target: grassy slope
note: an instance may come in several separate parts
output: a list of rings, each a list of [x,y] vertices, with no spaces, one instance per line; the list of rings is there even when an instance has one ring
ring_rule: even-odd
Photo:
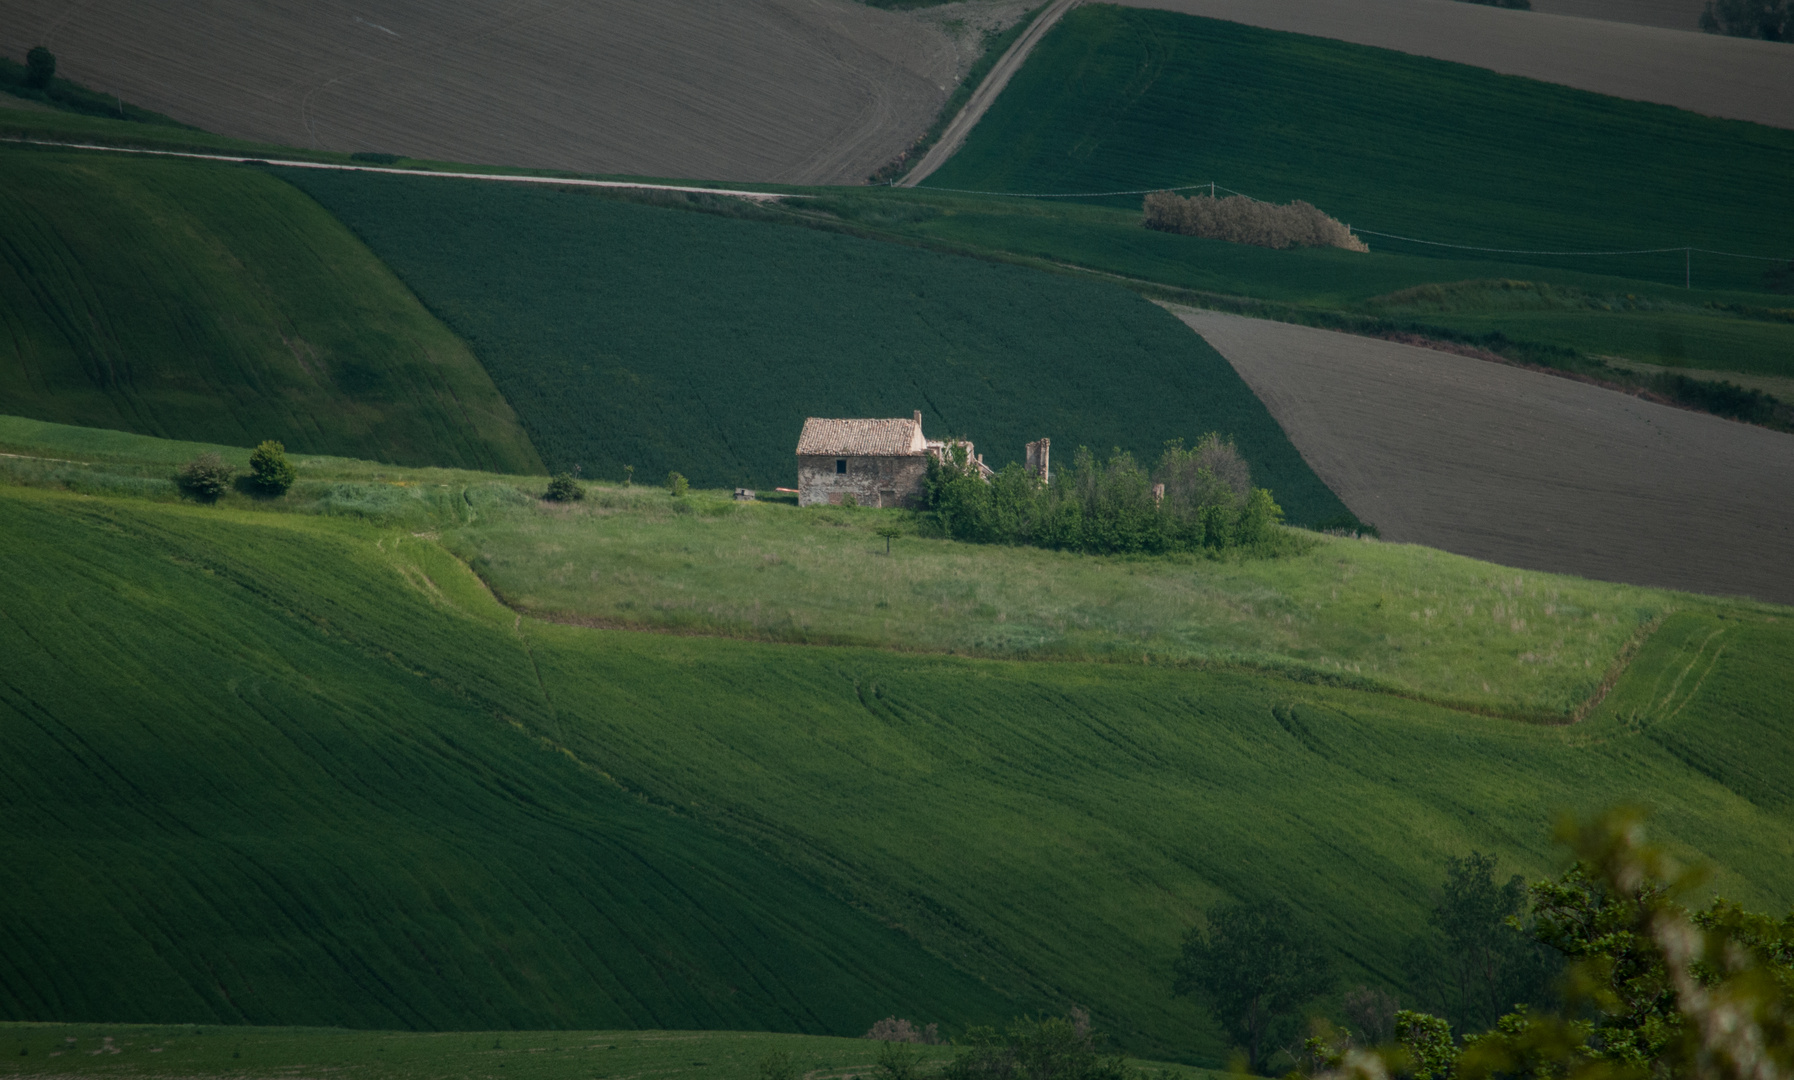
[[[1468,244],[1549,250],[1624,249],[1682,244],[1794,258],[1794,206],[1782,178],[1794,167],[1794,134],[1625,101],[1402,54],[1167,13],[1087,6],[1074,13],[1043,42],[959,154],[918,192],[855,196],[858,202],[909,208],[911,220],[878,223],[893,232],[970,247],[1059,260],[1183,287],[1411,321],[1470,335],[1497,331],[1519,341],[1720,371],[1794,372],[1794,326],[1764,276],[1773,264],[1694,255],[1692,291],[1685,291],[1682,253],[1591,259],[1521,256],[1431,249],[1372,236],[1372,256],[1306,251],[1268,252],[1140,230],[1137,197],[1093,201],[1114,207],[929,195],[926,188],[1053,192],[1131,189],[1211,180],[1268,199],[1304,198],[1361,227]],[[1451,310],[1403,311],[1368,301],[1418,284],[1492,279],[1542,281],[1588,294],[1565,310],[1529,311],[1467,295]],[[916,200],[946,211],[928,219],[915,212]]]
[[[880,1044],[848,1038],[744,1032],[688,1031],[499,1031],[429,1034],[278,1028],[106,1025],[0,1025],[0,1075],[106,1077],[323,1074],[366,1080],[483,1080],[503,1069],[506,1080],[590,1080],[594,1076],[622,1075],[643,1080],[748,1080],[768,1052],[789,1053],[800,1074],[830,1080],[873,1071]],[[1177,1068],[1178,1080],[1197,1080],[1202,1073]],[[940,1060],[946,1048],[924,1048],[926,1059]]]
[[[1778,613],[1780,608],[1509,569],[1424,548],[1309,537],[1305,553],[1273,560],[1078,556],[1029,548],[981,547],[922,537],[923,522],[899,511],[800,509],[785,502],[736,503],[728,492],[698,491],[676,501],[659,488],[588,484],[584,503],[557,506],[539,501],[541,482],[454,470],[401,470],[350,459],[299,458],[300,481],[288,498],[270,502],[233,491],[222,505],[359,519],[438,535],[514,608],[559,621],[797,642],[871,645],[996,657],[1141,661],[1182,666],[1218,663],[1270,669],[1301,679],[1370,687],[1504,715],[1559,721],[1585,702],[1640,629],[1678,610]],[[208,448],[244,469],[248,452],[0,417],[0,476],[18,485],[179,501],[172,467]],[[874,530],[887,524],[903,532],[888,559]],[[470,516],[465,493],[475,491],[481,510]]]
[[[1674,847],[1717,864],[1716,888],[1762,908],[1794,900],[1794,819],[1788,816],[1790,624],[1779,612],[1719,604],[1671,616],[1594,718],[1571,728],[1520,725],[1369,693],[1239,673],[1089,663],[1017,663],[625,633],[516,620],[412,521],[395,525],[1,490],[8,655],[5,708],[32,722],[6,724],[4,831],[9,1016],[63,1017],[128,1004],[290,1022],[577,1025],[599,1008],[581,965],[617,958],[601,918],[639,910],[623,941],[665,941],[695,985],[731,964],[762,971],[833,962],[848,990],[790,992],[824,1019],[810,1030],[862,1031],[857,1009],[960,1021],[1003,1003],[1086,1003],[1138,1053],[1219,1058],[1220,1047],[1192,1004],[1165,997],[1166,964],[1180,932],[1213,900],[1270,890],[1285,896],[1339,945],[1348,976],[1402,985],[1392,959],[1422,915],[1442,858],[1477,846],[1530,876],[1552,869],[1547,829],[1555,811],[1643,800]],[[438,511],[465,525],[508,512],[490,484],[452,488]],[[982,994],[826,897],[843,897],[990,986]],[[791,1026],[755,987],[703,1005],[762,1013],[755,1026]],[[774,927],[770,944],[745,934],[726,956],[705,935],[730,921]],[[701,891],[690,906],[646,903],[666,881]],[[345,989],[341,956],[366,961],[361,989]],[[412,998],[435,1010],[393,1019]]]
[[[512,606],[558,620],[799,641],[874,644],[995,656],[1167,663],[1238,663],[1281,671],[1296,677],[1391,688],[1398,692],[1500,713],[1562,719],[1584,703],[1640,627],[1669,611],[1708,606],[1698,597],[1547,574],[1525,573],[1421,548],[1323,538],[1306,554],[1271,560],[1213,562],[1197,558],[1098,558],[1025,548],[981,547],[913,536],[897,540],[888,559],[874,528],[904,522],[898,512],[738,504],[707,492],[677,504],[662,492],[594,488],[580,507],[555,507],[519,502],[469,524],[444,527],[444,543],[473,566]]]
[[[585,475],[619,478],[628,463],[647,481],[676,469],[703,486],[795,484],[794,442],[806,416],[904,416],[921,407],[931,432],[970,435],[993,465],[1020,458],[1024,443],[1047,434],[1065,454],[1078,445],[1155,455],[1164,440],[1219,430],[1236,436],[1260,483],[1273,489],[1295,521],[1325,520],[1344,511],[1229,365],[1170,316],[1121,288],[765,222],[647,207],[572,191],[547,191],[435,180],[295,171],[287,177],[340,216],[451,326],[471,343],[555,470],[581,465]]]
[[[716,831],[633,798],[591,765],[530,736],[557,730],[556,714],[504,613],[455,611],[444,593],[478,588],[442,556],[400,566],[367,535],[290,517],[274,528],[250,516],[122,507],[19,494],[4,496],[5,677],[0,702],[5,831],[0,1008],[11,1018],[292,1023],[395,1027],[692,1026],[855,1032],[901,1001],[934,1019],[999,1012],[1004,1000],[928,956],[912,942]]]
[[[9,196],[0,209],[0,316],[0,398],[9,412],[170,437],[242,444],[275,437],[294,449],[405,462],[534,471],[540,462],[510,409],[466,346],[433,318],[354,236],[301,193],[256,170],[180,161],[12,148],[0,150],[0,180]]]
[[[937,187],[1022,191],[1094,191],[1216,181],[1266,200],[1306,199],[1354,225],[1415,236],[1502,247],[1566,249],[1695,246],[1794,257],[1794,198],[1784,181],[1794,167],[1794,132],[1709,118],[1389,51],[1164,12],[1095,6],[1074,11],[1039,47],[961,151],[929,183]]]
[[[507,1080],[578,1080],[621,1075],[644,1080],[749,1080],[770,1052],[788,1053],[799,1075],[818,1080],[838,1080],[873,1074],[882,1045],[861,1039],[752,1032],[696,1031],[498,1031],[431,1034],[280,1028],[108,1025],[0,1025],[0,1075],[107,1077],[307,1075],[324,1074],[362,1080],[485,1080],[502,1068]],[[1153,1073],[1167,1072],[1166,1080],[1207,1080],[1205,1070],[1154,1062]],[[948,1047],[912,1047],[926,1063],[943,1061],[952,1053]]]

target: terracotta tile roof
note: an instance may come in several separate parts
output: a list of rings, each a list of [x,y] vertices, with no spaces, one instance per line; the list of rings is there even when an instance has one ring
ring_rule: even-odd
[[[911,419],[842,419],[808,418],[805,423],[796,451],[798,456],[909,456],[924,454],[926,446],[919,421]]]

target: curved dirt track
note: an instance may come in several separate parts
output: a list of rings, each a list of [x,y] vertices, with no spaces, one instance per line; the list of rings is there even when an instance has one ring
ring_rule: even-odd
[[[1176,314],[1226,356],[1279,421],[1310,465],[1362,519],[1376,523],[1386,540],[1419,543],[1508,565],[1636,584],[1794,603],[1794,436],[1651,403],[1566,379],[1412,346],[1214,312],[1174,309]]]
[[[1794,46],[1537,11],[1504,9],[1456,0],[1104,0],[1122,6],[1162,9],[1379,47],[1466,64],[1624,98],[1669,105],[1712,116],[1794,129]],[[1583,10],[1605,10],[1609,2]]]
[[[222,135],[304,147],[389,152],[424,158],[606,173],[808,183],[856,182],[907,146],[927,127],[964,65],[949,34],[922,19],[837,0],[377,0],[0,0],[0,51],[16,58],[40,42],[57,53],[62,74]]]
[[[951,121],[940,138],[917,165],[905,176],[898,186],[914,187],[943,165],[963,144],[971,131],[996,99],[1039,41],[1079,0],[1053,0],[1053,2],[1004,53],[976,89],[960,112]]]

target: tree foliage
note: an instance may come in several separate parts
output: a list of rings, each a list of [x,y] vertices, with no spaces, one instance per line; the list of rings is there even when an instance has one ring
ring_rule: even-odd
[[[1518,1003],[1543,1001],[1556,967],[1551,954],[1534,936],[1526,916],[1528,896],[1525,880],[1517,874],[1498,884],[1495,877],[1496,857],[1473,851],[1466,856],[1447,859],[1444,885],[1427,921],[1433,933],[1416,941],[1407,962],[1412,981],[1427,992],[1458,1032],[1485,1030]]]
[[[266,440],[257,446],[250,454],[251,481],[266,494],[283,495],[297,479],[297,470],[286,457],[283,443],[273,440]]]
[[[1677,870],[1661,851],[1644,843],[1639,814],[1617,810],[1587,823],[1567,825],[1559,832],[1578,857],[1574,866],[1556,879],[1534,884],[1530,890],[1535,935],[1569,961],[1562,1009],[1517,1009],[1500,1018],[1490,1030],[1453,1044],[1445,1020],[1416,1013],[1398,1013],[1399,1047],[1393,1054],[1348,1050],[1333,1056],[1330,1080],[1384,1080],[1395,1074],[1422,1080],[1638,1080],[1685,1077],[1694,1080],[1781,1080],[1794,1074],[1794,912],[1784,919],[1749,912],[1719,897],[1704,910],[1692,912],[1674,899],[1696,885],[1700,875]]]
[[[1092,1030],[1087,1012],[1074,1008],[1067,1017],[1019,1018],[1000,1033],[993,1027],[973,1027],[954,1043],[961,1049],[941,1074],[945,1080],[1127,1080],[1128,1073],[1121,1055],[1103,1053],[1103,1036]]]
[[[1705,32],[1772,41],[1788,41],[1794,38],[1794,5],[1787,0],[1709,0],[1699,20],[1700,29]]]
[[[1273,899],[1222,906],[1207,913],[1207,931],[1193,927],[1184,938],[1181,955],[1174,965],[1174,995],[1197,994],[1206,1000],[1217,1020],[1246,1054],[1248,1069],[1261,1071],[1275,1041],[1301,1007],[1330,990],[1334,979],[1329,959],[1297,923],[1293,911],[1282,900]]]
[[[48,89],[56,72],[56,59],[53,53],[44,46],[40,45],[29,50],[26,57],[27,74],[26,83],[29,87],[37,89]]]
[[[566,502],[584,499],[584,488],[571,473],[564,472],[552,477],[544,497],[547,501]]]
[[[951,537],[977,542],[1018,544],[1096,553],[1215,551],[1232,548],[1275,549],[1282,512],[1267,489],[1251,488],[1249,467],[1231,442],[1211,433],[1188,450],[1179,442],[1169,443],[1152,473],[1139,466],[1130,454],[1116,449],[1100,463],[1087,448],[1079,448],[1070,467],[1057,471],[1045,485],[1019,464],[1011,464],[987,480],[962,444],[952,443],[941,458],[929,458],[924,497],[942,531]]]
[[[227,463],[216,452],[206,452],[186,463],[180,470],[177,477],[177,484],[191,496],[207,502],[214,501],[226,493],[235,475],[235,469]]]

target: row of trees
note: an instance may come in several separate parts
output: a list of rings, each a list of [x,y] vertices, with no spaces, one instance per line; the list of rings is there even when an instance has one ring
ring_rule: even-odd
[[[1267,489],[1251,487],[1250,469],[1231,441],[1209,433],[1192,448],[1170,443],[1150,473],[1120,449],[1100,463],[1085,447],[1077,450],[1070,468],[1056,471],[1047,485],[1013,462],[987,481],[962,445],[953,444],[943,459],[930,458],[923,498],[942,532],[953,538],[976,542],[1017,544],[1095,553],[1149,553],[1267,547],[1277,543],[1282,512]]]

